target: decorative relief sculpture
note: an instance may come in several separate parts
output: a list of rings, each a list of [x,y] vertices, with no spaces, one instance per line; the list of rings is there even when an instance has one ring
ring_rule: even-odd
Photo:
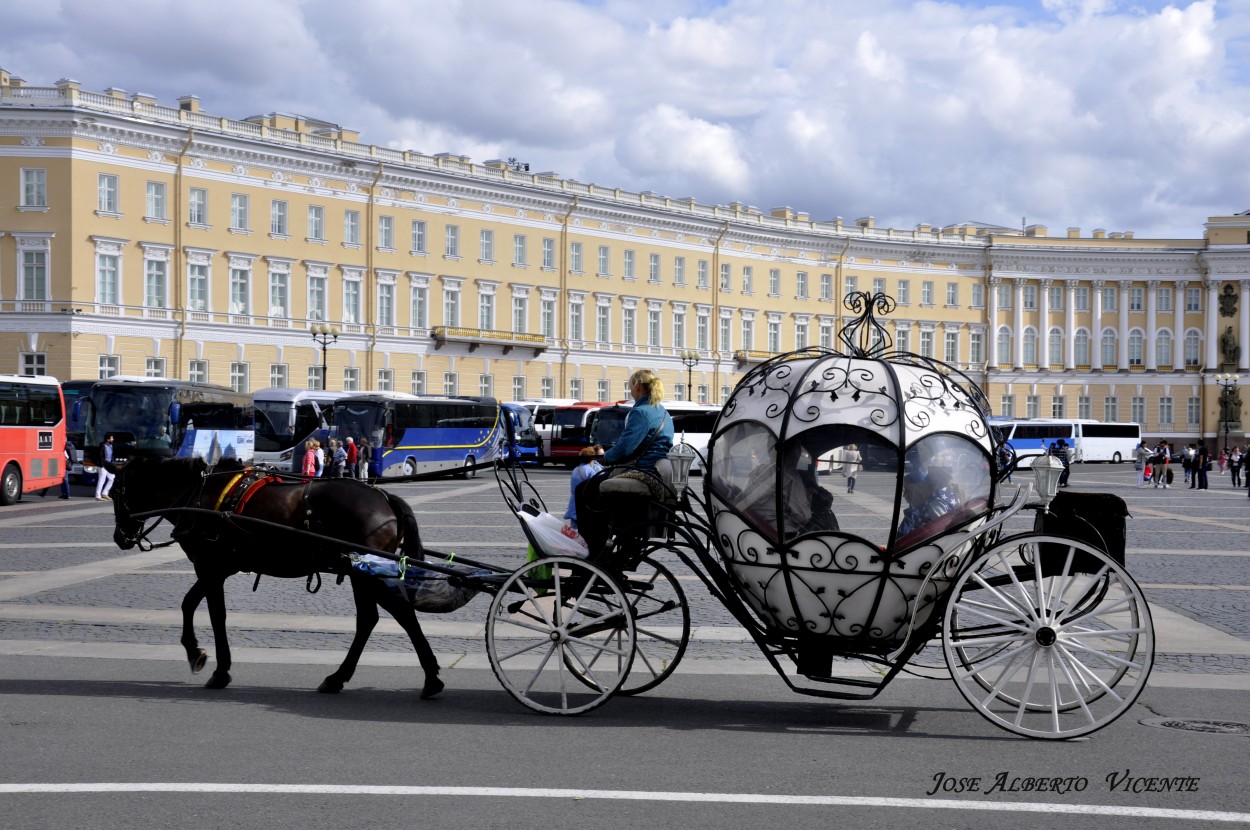
[[[1221,317],[1235,317],[1237,314],[1237,296],[1234,288],[1231,283],[1226,283],[1219,298],[1219,305]]]

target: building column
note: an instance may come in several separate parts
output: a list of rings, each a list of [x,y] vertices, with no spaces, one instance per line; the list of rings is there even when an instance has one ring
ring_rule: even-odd
[[[1119,348],[1118,367],[1119,371],[1129,371],[1129,365],[1129,283],[1126,281],[1119,284],[1119,313],[1118,344]]]
[[[1091,368],[1102,369],[1104,365],[1101,352],[1102,338],[1102,317],[1103,311],[1102,290],[1105,283],[1101,280],[1093,280],[1092,285],[1092,296],[1091,349],[1090,362]]]
[[[1205,339],[1206,368],[1210,373],[1219,371],[1220,362],[1219,355],[1218,306],[1218,281],[1206,281],[1204,285],[1206,292],[1206,312]]]
[[[1184,358],[1184,346],[1185,332],[1184,323],[1186,299],[1185,294],[1187,282],[1182,280],[1177,280],[1174,284],[1174,320],[1173,343],[1173,371],[1184,371],[1185,367]]]
[[[1049,356],[1049,289],[1054,281],[1047,279],[1039,281],[1038,315],[1039,319],[1039,341],[1038,366],[1041,371],[1050,369]]]
[[[1016,369],[1020,369],[1024,367],[1023,352],[1024,314],[1023,305],[1023,298],[1024,278],[1015,278],[1013,294],[1014,302],[1014,319],[1013,364]]]
[[[1157,370],[1157,365],[1155,344],[1157,335],[1157,293],[1160,283],[1159,281],[1148,281],[1147,286],[1147,323],[1146,340],[1143,347],[1144,351],[1144,364],[1147,371],[1153,372]]]
[[[989,358],[986,363],[995,369],[999,369],[997,346],[997,308],[998,290],[1002,280],[997,277],[989,277],[988,282],[987,317],[990,337],[987,347],[990,351]]]
[[[1075,313],[1075,302],[1076,280],[1066,280],[1065,285],[1065,355],[1064,368],[1070,371],[1076,369],[1074,349],[1076,322]]]
[[[1243,279],[1239,281],[1240,295],[1239,322],[1239,332],[1238,343],[1240,350],[1238,362],[1238,373],[1243,374],[1250,372],[1250,279]]]

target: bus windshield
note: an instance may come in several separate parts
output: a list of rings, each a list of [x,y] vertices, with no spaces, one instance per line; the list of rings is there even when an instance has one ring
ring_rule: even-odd
[[[86,419],[85,439],[88,446],[101,444],[109,433],[115,434],[120,440],[138,449],[153,450],[170,449],[178,426],[170,423],[170,405],[174,399],[170,388],[151,387],[110,389],[99,385],[92,390],[90,399],[92,411]]]
[[[258,395],[255,401],[256,421],[255,431],[257,452],[278,452],[289,449],[317,431],[327,428],[333,424],[331,404],[306,400],[294,402],[287,400],[262,400]]]
[[[388,406],[374,402],[361,402],[341,401],[334,406],[335,434],[343,440],[350,436],[358,441],[365,437],[374,448],[381,446],[384,438],[388,412]]]

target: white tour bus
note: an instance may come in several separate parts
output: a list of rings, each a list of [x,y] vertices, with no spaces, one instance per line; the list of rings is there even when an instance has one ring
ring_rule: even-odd
[[[350,397],[353,393],[291,388],[260,389],[252,395],[255,411],[255,445],[253,458],[255,463],[272,465],[282,472],[298,474],[304,453],[303,448],[306,439],[315,438],[324,446],[333,422],[333,405],[336,399]]]
[[[1055,442],[1062,438],[1070,448],[1070,458],[1074,463],[1095,462],[1119,463],[1133,459],[1138,445],[1142,441],[1140,423],[1106,422],[1083,419],[1025,419],[991,418],[989,422],[992,427],[1000,431],[1020,459],[1021,466],[1030,466],[1034,458],[1044,455]]]

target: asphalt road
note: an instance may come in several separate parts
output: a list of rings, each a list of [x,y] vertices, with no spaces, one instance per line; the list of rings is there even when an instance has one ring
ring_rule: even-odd
[[[1244,529],[1250,519],[1250,499],[1213,474],[1211,491],[1136,489],[1129,465],[1076,467],[1072,487],[1117,492],[1130,503],[1129,567],[1150,598],[1158,637],[1156,672],[1132,712],[1088,739],[1059,743],[1023,740],[995,728],[969,707],[949,680],[899,679],[872,702],[832,702],[793,695],[768,667],[729,616],[692,581],[686,581],[696,632],[688,658],[668,682],[639,698],[618,698],[582,718],[545,717],[521,708],[501,689],[487,666],[481,633],[487,602],[480,597],[452,615],[422,618],[444,668],[448,690],[436,701],[418,701],[419,673],[408,642],[393,624],[380,626],[353,683],[339,696],[317,695],[312,690],[341,658],[352,631],[350,591],[330,584],[311,597],[299,581],[232,579],[228,600],[236,679],[227,691],[208,691],[188,673],[179,647],[177,606],[193,575],[176,547],[139,555],[113,547],[111,506],[90,500],[30,499],[0,511],[0,813],[5,827],[346,827],[756,827],[1207,827],[1250,823],[1246,742],[1250,721],[1250,621]],[[506,565],[523,561],[524,540],[490,479],[398,485],[417,513],[427,545]],[[568,473],[545,469],[532,477],[554,512],[561,512]],[[1149,725],[1151,719],[1229,724],[1226,735]],[[1029,779],[1063,779],[1065,792],[1037,791]],[[200,610],[200,639],[212,649],[205,611]]]

